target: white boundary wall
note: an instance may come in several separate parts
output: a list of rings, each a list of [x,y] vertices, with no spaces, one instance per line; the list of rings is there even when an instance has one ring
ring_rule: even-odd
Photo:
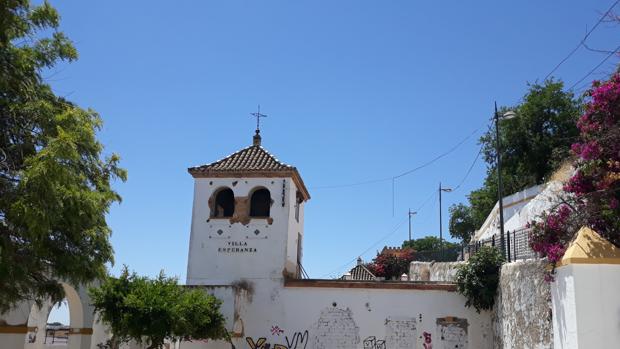
[[[614,348],[620,348],[620,265],[606,264],[570,264],[556,269],[556,276],[551,288],[552,298],[554,337],[555,348],[561,349]]]

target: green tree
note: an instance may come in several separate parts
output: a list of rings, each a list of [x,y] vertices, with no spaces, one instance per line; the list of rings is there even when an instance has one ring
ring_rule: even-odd
[[[82,109],[55,95],[42,78],[42,71],[53,67],[60,61],[74,61],[78,55],[71,42],[59,30],[59,14],[46,2],[33,8],[27,0],[10,0],[0,2],[0,311],[8,309],[20,300],[50,298],[55,301],[61,300],[64,293],[58,279],[77,284],[84,283],[105,275],[105,264],[112,261],[113,253],[108,239],[111,232],[104,218],[111,204],[121,198],[111,188],[111,181],[116,178],[125,179],[125,171],[118,167],[118,156],[112,155],[106,159],[100,158],[103,148],[96,138],[96,133],[103,123],[95,111]]]
[[[449,225],[450,234],[453,238],[460,239],[464,243],[469,243],[472,235],[476,228],[474,224],[474,220],[472,216],[471,210],[473,210],[469,206],[459,203],[451,206],[449,210],[450,214],[450,218]]]
[[[440,251],[440,239],[435,236],[426,236],[426,237],[410,240],[412,241],[407,240],[403,242],[402,247],[405,248],[407,247],[412,248],[417,252],[432,251]],[[443,248],[446,249],[453,248],[458,246],[458,244],[443,240]]]
[[[176,278],[168,278],[162,273],[155,279],[139,276],[134,273],[129,273],[126,266],[119,278],[107,277],[98,288],[91,288],[89,291],[95,310],[101,314],[101,320],[111,328],[112,338],[106,345],[112,349],[116,349],[123,343],[133,340],[139,343],[146,343],[149,348],[162,348],[166,340],[179,340],[230,339],[225,328],[225,320],[220,311],[221,302],[201,289],[179,286]]]
[[[508,120],[501,120],[499,124],[502,162],[503,195],[509,195],[534,185],[543,183],[570,155],[570,145],[579,137],[576,122],[583,108],[582,100],[569,91],[564,91],[562,81],[547,80],[542,84],[534,84],[530,85],[522,103],[510,109],[516,113],[518,117]],[[482,187],[471,192],[468,197],[470,210],[468,219],[466,210],[455,211],[460,215],[459,220],[471,221],[476,228],[481,226],[497,201],[496,141],[494,127],[481,137],[480,141],[484,158],[488,165],[487,174]],[[509,108],[501,108],[500,114]]]

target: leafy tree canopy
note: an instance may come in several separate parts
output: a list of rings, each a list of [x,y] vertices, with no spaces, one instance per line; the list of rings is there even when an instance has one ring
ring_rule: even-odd
[[[410,240],[412,241],[407,240],[403,242],[402,247],[405,248],[407,247],[412,248],[417,252],[430,251],[440,251],[440,239],[435,236],[426,236],[426,237]],[[458,244],[443,240],[443,248],[446,249],[453,248],[458,246]]]
[[[501,120],[499,124],[502,162],[503,194],[509,195],[534,185],[542,183],[570,156],[570,145],[579,137],[576,122],[583,108],[582,100],[575,97],[572,92],[564,91],[562,81],[547,80],[542,84],[531,84],[521,104],[509,109],[516,113],[518,117],[507,120]],[[473,191],[469,195],[469,208],[461,207],[452,212],[456,217],[451,219],[451,223],[462,223],[455,233],[460,234],[462,227],[471,224],[477,229],[481,226],[497,201],[496,143],[495,130],[491,129],[479,139],[487,166],[487,175],[481,188]],[[501,115],[509,108],[501,108]]]
[[[129,273],[126,266],[119,278],[107,277],[98,288],[91,288],[89,292],[95,309],[101,314],[101,320],[111,328],[113,337],[106,345],[111,348],[116,349],[123,343],[133,340],[139,343],[147,342],[148,348],[162,348],[165,340],[184,340],[229,339],[225,327],[225,320],[220,311],[221,301],[197,288],[189,288],[178,285],[176,278],[169,278],[162,273],[155,279],[139,276],[134,273]]]
[[[63,290],[57,280],[64,280],[75,284],[84,283],[105,275],[105,264],[112,261],[113,253],[109,241],[110,230],[104,217],[113,202],[120,201],[119,195],[111,189],[110,182],[116,178],[125,179],[127,173],[118,167],[119,156],[113,155],[106,159],[100,158],[103,148],[95,135],[103,123],[95,111],[82,109],[53,93],[51,88],[42,78],[42,71],[53,67],[60,61],[72,61],[77,59],[77,52],[68,38],[58,30],[60,18],[55,9],[46,2],[39,6],[31,6],[28,0],[8,0],[0,3],[0,311],[8,309],[20,300],[52,298],[54,302],[63,299]]]
[[[453,205],[449,208],[450,213],[449,230],[452,237],[460,240],[465,243],[469,243],[472,235],[476,228],[473,217],[471,212],[472,208],[466,205],[459,203],[460,204]]]

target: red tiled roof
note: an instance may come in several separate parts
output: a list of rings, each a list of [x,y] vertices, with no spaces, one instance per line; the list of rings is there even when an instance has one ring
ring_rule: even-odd
[[[283,171],[295,169],[294,167],[281,162],[259,145],[252,145],[215,162],[200,166],[188,168],[189,173],[211,171],[266,171]]]
[[[294,166],[288,165],[280,161],[258,144],[255,144],[238,151],[224,158],[209,164],[198,166],[188,168],[188,172],[195,177],[210,177],[235,176],[254,177],[252,176],[267,177],[271,176],[278,177],[292,177],[298,188],[302,193],[305,200],[310,198],[309,194],[297,170]]]

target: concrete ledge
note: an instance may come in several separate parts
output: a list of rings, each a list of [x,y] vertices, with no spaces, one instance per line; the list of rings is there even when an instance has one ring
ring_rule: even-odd
[[[284,287],[290,287],[325,288],[340,288],[375,289],[423,290],[435,290],[453,292],[457,291],[456,284],[443,282],[414,282],[392,281],[363,281],[341,280],[304,279],[290,279],[284,281]]]

